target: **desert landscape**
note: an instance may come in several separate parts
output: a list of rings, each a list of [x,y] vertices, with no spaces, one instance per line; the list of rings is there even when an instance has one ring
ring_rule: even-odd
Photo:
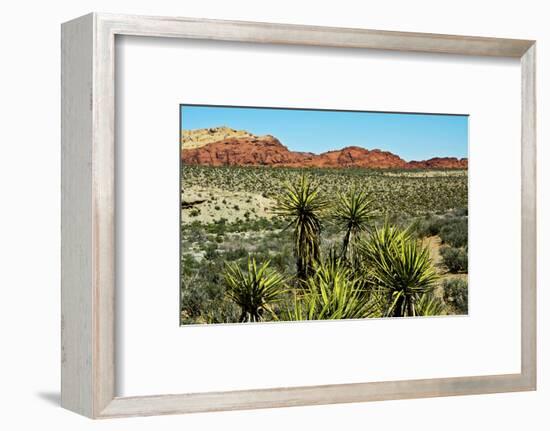
[[[183,129],[181,133],[181,249],[180,324],[186,324],[425,316],[468,314],[468,160],[464,157],[438,157],[407,161],[398,154],[373,148],[351,146],[320,152],[292,151],[273,134],[257,135],[248,130],[217,125],[207,128]]]

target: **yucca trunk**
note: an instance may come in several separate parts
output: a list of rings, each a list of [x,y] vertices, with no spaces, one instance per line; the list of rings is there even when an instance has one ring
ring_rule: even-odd
[[[351,229],[349,229],[345,234],[343,239],[342,252],[341,254],[343,259],[350,263],[352,267],[357,269],[359,264],[358,259],[356,247],[359,234]]]
[[[295,251],[296,259],[297,278],[302,281],[305,280],[315,272],[314,267],[319,262],[320,256],[320,236],[318,232],[309,238],[305,238],[301,241],[299,240]]]
[[[309,267],[305,261],[299,256],[298,255],[296,262],[296,272],[298,280],[304,281],[303,280],[307,279],[307,275],[310,270],[310,265]]]
[[[343,239],[342,252],[342,257],[345,259],[350,259],[351,261],[351,255],[352,253],[350,249],[351,229],[348,229],[345,234]]]
[[[401,295],[395,305],[391,313],[391,317],[402,317],[415,316],[416,314],[415,310],[414,301],[412,297],[408,295]]]
[[[262,321],[261,315],[257,313],[255,313],[251,311],[246,311],[248,312],[242,312],[239,318],[239,323],[255,322],[259,322]]]

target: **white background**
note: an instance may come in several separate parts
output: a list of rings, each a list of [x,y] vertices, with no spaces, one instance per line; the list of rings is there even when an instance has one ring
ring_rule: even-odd
[[[519,373],[521,369],[520,310],[520,105],[521,85],[519,60],[512,60],[296,47],[267,47],[261,45],[131,37],[118,42],[118,73],[117,212],[118,317],[117,350],[118,395],[125,396],[232,390],[426,378]],[[408,319],[373,319],[337,322],[295,322],[255,325],[199,325],[179,327],[176,308],[179,297],[179,186],[178,115],[180,102],[254,106],[361,109],[384,111],[469,114],[470,229],[469,316]],[[507,230],[507,247],[494,247],[500,242],[503,230]],[[499,187],[485,174],[488,166]],[[494,153],[499,152],[499,164],[494,163]],[[252,353],[255,360],[242,360]],[[487,271],[501,266],[505,271]]]
[[[324,430],[359,428],[409,429],[414,430],[518,429],[547,430],[550,422],[547,412],[550,395],[548,371],[548,335],[550,296],[544,291],[550,280],[547,264],[550,240],[548,229],[548,170],[550,166],[545,141],[549,124],[547,105],[550,95],[545,79],[550,70],[550,34],[544,2],[463,1],[459,3],[427,0],[375,2],[341,0],[337,2],[293,1],[261,2],[233,0],[229,2],[207,0],[182,2],[129,0],[90,0],[78,2],[60,1],[55,3],[23,1],[4,5],[1,30],[3,54],[0,85],[2,117],[0,171],[2,206],[0,229],[0,265],[2,349],[0,373],[3,429],[49,428],[61,430],[88,429],[201,429],[205,430],[314,428]],[[537,392],[295,408],[91,422],[59,408],[59,33],[59,23],[92,10],[131,13],[190,16],[431,32],[538,39],[539,235],[539,388]],[[495,148],[495,164],[500,159]],[[504,235],[498,245],[507,241]]]

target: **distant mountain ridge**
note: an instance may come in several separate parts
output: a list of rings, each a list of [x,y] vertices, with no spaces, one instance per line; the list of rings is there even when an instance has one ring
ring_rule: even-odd
[[[236,130],[223,125],[219,127],[205,129],[185,130],[182,131],[182,137],[181,141],[183,149],[190,149],[199,148],[209,144],[231,138],[253,138],[258,137],[245,130]]]
[[[390,168],[401,169],[468,169],[468,158],[459,159],[454,157],[437,157],[426,160],[407,162],[398,156],[390,152],[377,149],[370,150],[356,146],[351,146],[318,154],[291,151],[272,135],[257,136],[245,130],[237,130],[224,126],[212,128],[181,131],[181,156],[184,164],[193,165],[224,166],[278,166],[282,167],[373,168],[386,169]]]

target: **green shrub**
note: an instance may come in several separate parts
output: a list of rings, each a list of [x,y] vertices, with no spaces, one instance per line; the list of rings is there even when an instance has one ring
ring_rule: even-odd
[[[464,247],[468,245],[468,218],[457,218],[452,221],[447,223],[442,226],[440,230],[439,235],[443,243],[447,244],[453,247]]]
[[[190,276],[198,266],[199,265],[198,263],[191,254],[183,253],[182,252],[181,261],[181,274],[186,276]]]
[[[204,309],[209,298],[203,286],[193,281],[182,284],[180,302],[182,315],[187,319],[199,317],[203,309]]]
[[[445,222],[446,221],[442,218],[438,217],[432,217],[428,219],[427,219],[424,226],[425,231],[427,235],[425,236],[432,236],[437,235],[439,234],[441,229]]]
[[[462,279],[452,279],[443,281],[443,298],[446,304],[457,314],[468,314],[468,282]]]
[[[444,264],[450,272],[454,273],[466,271],[468,270],[468,254],[467,249],[448,246],[444,246],[440,248],[440,253]]]
[[[224,254],[224,260],[229,261],[234,261],[239,260],[247,256],[248,256],[248,252],[243,247],[239,247],[239,248],[226,251]]]
[[[468,216],[468,208],[466,207],[462,208],[457,208],[452,211],[452,214],[457,217],[461,217]]]
[[[218,249],[217,243],[208,243],[205,250],[204,258],[207,260],[215,260],[218,256],[217,247]]]
[[[200,227],[200,225],[198,226],[193,225],[193,226],[185,230],[182,230],[182,239],[185,235],[189,241],[192,242],[196,242],[200,243],[205,241],[206,240],[206,236],[204,232]]]
[[[435,216],[433,215],[427,216],[415,222],[414,230],[419,238],[423,237],[439,235],[443,243],[456,247],[464,247],[468,245],[468,226],[467,209],[459,209],[442,216]]]
[[[225,290],[220,280],[213,282],[206,282],[196,277],[185,277],[182,281],[181,295],[180,324],[197,323],[229,323],[238,321],[239,313],[239,308],[229,301],[225,300]]]
[[[210,305],[204,312],[201,316],[201,320],[202,320],[206,323],[233,323],[238,321],[239,315],[239,310],[237,306],[231,302],[226,300],[222,300],[216,301],[211,302]]]
[[[294,261],[292,250],[286,245],[280,249],[280,252],[276,253],[272,258],[272,263],[276,269],[282,272],[286,272],[287,268],[292,268]]]
[[[207,232],[213,234],[219,235],[223,235],[227,230],[226,219],[224,218],[220,218],[220,219],[215,221],[212,223],[206,225],[205,227]]]

